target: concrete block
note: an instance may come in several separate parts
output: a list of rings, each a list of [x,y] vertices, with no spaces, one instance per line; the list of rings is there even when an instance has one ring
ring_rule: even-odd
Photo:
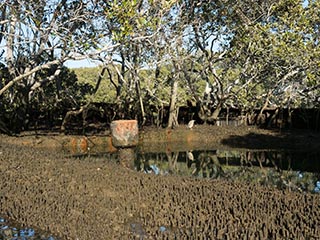
[[[112,142],[113,146],[118,147],[132,147],[137,145],[139,141],[139,137],[138,124],[137,120],[117,120],[111,122],[111,128]]]

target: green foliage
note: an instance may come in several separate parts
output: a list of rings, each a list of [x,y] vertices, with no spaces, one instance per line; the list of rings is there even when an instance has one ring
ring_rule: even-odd
[[[232,40],[232,46],[230,49],[230,58],[234,67],[245,70],[235,77],[247,81],[254,76],[250,83],[255,83],[255,88],[250,90],[256,91],[259,86],[259,91],[255,93],[258,96],[264,95],[266,100],[268,96],[270,101],[279,106],[287,104],[297,107],[304,101],[304,97],[299,95],[299,91],[304,91],[305,85],[310,84],[310,77],[315,76],[317,71],[317,66],[320,60],[318,56],[320,50],[318,41],[319,37],[313,31],[318,31],[319,27],[315,23],[319,17],[314,15],[315,9],[319,12],[319,7],[310,2],[308,7],[304,8],[299,0],[285,0],[273,5],[272,15],[266,20],[262,22],[257,21],[249,26],[246,26],[240,29]],[[251,99],[258,103],[258,97]],[[309,19],[311,14],[316,19]],[[252,98],[244,94],[244,98]],[[289,93],[287,89],[291,89]]]
[[[175,1],[155,1],[151,0],[147,1],[133,0],[128,0],[124,1],[114,0],[105,8],[105,15],[108,20],[109,18],[109,26],[111,30],[113,40],[117,42],[123,42],[133,37],[144,35],[146,33],[150,33],[155,30],[160,20],[161,15],[158,15],[159,11],[169,10],[172,5]]]
[[[300,0],[258,0],[226,1],[150,0],[146,1],[134,0],[90,1],[85,4],[79,0],[61,2],[32,0],[24,2],[19,8],[7,0],[5,5],[0,5],[0,17],[17,16],[16,35],[12,42],[12,63],[0,53],[0,60],[7,64],[2,68],[1,86],[27,71],[61,57],[61,65],[68,57],[74,58],[86,56],[103,61],[104,67],[74,69],[74,73],[64,69],[57,78],[51,78],[58,66],[50,66],[22,79],[15,85],[0,99],[7,109],[14,111],[29,102],[43,109],[53,109],[62,103],[68,108],[77,107],[86,101],[103,102],[115,102],[128,112],[133,112],[135,117],[143,111],[143,106],[169,104],[172,100],[172,82],[178,82],[177,105],[185,105],[187,99],[201,103],[205,102],[204,92],[207,82],[212,86],[210,107],[225,106],[233,106],[250,110],[264,106],[281,107],[310,107],[319,106],[318,96],[320,95],[319,75],[320,59],[320,1],[310,1],[304,6]],[[5,40],[10,44],[10,23],[0,28],[0,42]],[[7,18],[1,22],[8,23],[13,19]],[[34,91],[35,85],[40,83],[39,88]]]
[[[93,91],[89,92],[85,95],[83,96],[87,101],[100,102],[114,102],[114,101],[116,97],[116,92],[115,88],[111,83],[109,77],[107,73],[105,73],[102,77],[101,82],[99,88],[96,93],[93,93]],[[80,68],[72,69],[75,73],[80,84],[87,84],[93,89],[95,89],[98,80],[101,73],[102,68],[100,65],[99,67],[89,68]],[[115,80],[116,78],[116,74],[113,70],[112,72],[112,76]]]
[[[39,89],[35,92],[35,96],[32,100],[31,105],[36,106],[41,112],[50,111],[57,110],[55,111],[63,112],[68,109],[75,108],[79,107],[80,105],[84,104],[85,100],[84,96],[93,90],[89,84],[78,81],[76,74],[71,70],[65,67],[63,67],[60,74],[56,78],[54,81],[50,81],[46,82],[43,88]],[[45,76],[49,74],[46,70],[42,74]]]

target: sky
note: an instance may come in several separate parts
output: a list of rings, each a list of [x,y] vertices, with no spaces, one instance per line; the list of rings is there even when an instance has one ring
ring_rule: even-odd
[[[72,69],[73,68],[91,67],[95,67],[99,65],[100,64],[102,63],[100,62],[87,59],[83,59],[85,60],[80,60],[76,61],[72,60],[69,60],[64,63],[64,67],[65,66]]]

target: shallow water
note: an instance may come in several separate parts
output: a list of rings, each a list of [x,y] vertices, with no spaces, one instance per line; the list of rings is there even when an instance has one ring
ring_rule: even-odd
[[[291,191],[304,192],[308,192],[318,194],[320,193],[320,152],[301,151],[259,150],[231,149],[195,150],[191,150],[176,152],[142,152],[138,148],[134,149],[123,149],[113,153],[100,153],[81,155],[83,157],[89,156],[100,158],[107,160],[122,162],[125,166],[147,174],[186,176],[198,178],[215,179],[227,179],[233,181],[241,181],[259,184],[266,186],[272,186],[282,190],[286,189]]]
[[[134,167],[137,171],[141,171],[147,173],[164,175],[168,174],[211,179],[223,178],[235,181],[241,181],[257,183],[267,186],[273,186],[279,189],[286,189],[294,191],[316,193],[320,192],[320,152],[301,152],[283,151],[265,150],[261,151],[245,150],[220,150],[193,151],[166,153],[137,153]]]
[[[18,226],[18,224],[10,222],[9,222],[5,219],[0,217],[0,239],[11,240],[57,240],[57,238],[55,238],[49,234],[39,232],[32,228]]]

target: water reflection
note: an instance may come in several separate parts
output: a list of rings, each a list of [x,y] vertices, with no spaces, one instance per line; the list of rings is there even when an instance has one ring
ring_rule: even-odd
[[[209,150],[188,150],[180,152],[142,152],[139,148],[131,151],[134,162],[122,159],[119,151],[114,153],[91,153],[74,156],[80,158],[89,156],[111,161],[116,161],[127,167],[132,168],[140,172],[159,175],[174,175],[216,179],[218,178],[255,183],[267,186],[272,186],[281,189],[287,189],[292,191],[318,193],[320,194],[320,152],[300,151],[253,150],[233,149],[223,150],[219,149]]]
[[[320,176],[319,153],[278,151],[258,151],[230,150],[188,151],[184,152],[148,153],[137,153],[135,160],[135,169],[142,172],[165,175],[169,174],[202,178],[209,178],[214,179],[221,178],[240,181],[256,183],[267,186],[273,186],[282,189],[287,189],[292,191],[320,193]]]
[[[32,228],[23,228],[17,227],[17,224],[14,224],[10,223],[3,218],[0,217],[0,239],[15,240],[29,240],[33,239],[44,240],[53,240],[57,239],[47,234],[42,234],[38,232],[37,232]]]

